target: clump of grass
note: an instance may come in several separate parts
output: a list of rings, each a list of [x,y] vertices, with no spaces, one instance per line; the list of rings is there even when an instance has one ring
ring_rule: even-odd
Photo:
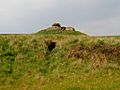
[[[87,41],[83,40],[85,41],[80,41],[79,44],[78,42],[76,46],[72,47],[67,55],[67,58],[71,58],[76,59],[74,58],[78,59],[82,59],[83,61],[86,60],[93,62],[93,67],[98,67],[102,65],[104,65],[104,63],[109,62],[114,62],[119,63],[120,54],[119,50],[120,52],[120,47],[119,49],[120,43],[112,44],[114,43],[108,43],[103,40],[98,40],[94,42],[92,40],[91,42]]]

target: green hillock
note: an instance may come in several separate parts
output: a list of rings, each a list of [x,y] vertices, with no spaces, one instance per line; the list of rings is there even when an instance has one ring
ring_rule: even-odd
[[[59,29],[45,29],[43,30],[42,30],[36,33],[37,34],[56,34],[69,35],[87,35],[83,33],[78,31],[62,31]]]
[[[60,30],[43,30],[37,33],[25,35],[0,35],[0,90],[22,90],[20,89],[27,90],[110,90],[114,89],[119,90],[120,88],[120,40],[119,38],[109,37],[95,37],[89,36],[77,31],[65,31],[61,32]]]

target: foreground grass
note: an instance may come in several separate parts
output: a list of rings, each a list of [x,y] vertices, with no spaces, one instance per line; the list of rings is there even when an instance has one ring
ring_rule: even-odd
[[[46,76],[41,76],[38,74],[32,75],[34,76],[28,75],[23,77],[19,79],[11,78],[9,76],[9,81],[8,79],[6,84],[3,84],[7,86],[5,86],[1,85],[1,89],[4,90],[4,89],[7,90],[19,90],[17,89],[22,90],[20,89],[27,90],[25,89],[30,90],[57,90],[55,89],[60,90],[82,90],[80,89],[85,90],[104,90],[108,89],[107,90],[111,89],[115,90],[113,89],[119,90],[120,88],[120,82],[119,73],[114,72],[110,72],[109,75],[107,72],[95,73],[91,72],[87,73],[83,72],[82,74],[75,74],[75,75],[73,74],[69,75],[71,74],[66,74]]]
[[[27,90],[106,90],[111,89],[119,90],[120,88],[120,54],[120,39],[112,37],[111,38],[105,37],[106,38],[96,37],[92,37],[84,35],[74,34],[68,35],[70,34],[55,34],[41,33],[43,34],[23,35],[0,35],[0,90],[22,90],[20,89]],[[45,47],[44,42],[44,41],[48,41],[50,40],[56,42],[56,46],[51,52],[47,51],[47,47]]]

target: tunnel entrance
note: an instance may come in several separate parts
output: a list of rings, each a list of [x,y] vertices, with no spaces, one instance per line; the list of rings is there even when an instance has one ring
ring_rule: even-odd
[[[56,46],[56,42],[51,40],[45,40],[44,43],[44,47],[46,55],[47,54],[51,52]]]

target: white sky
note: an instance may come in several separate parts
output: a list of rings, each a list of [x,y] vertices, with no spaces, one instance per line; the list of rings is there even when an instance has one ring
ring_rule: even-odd
[[[67,26],[65,25],[73,26],[78,30],[86,33],[90,35],[120,35],[120,0],[0,0],[0,33],[27,33],[36,32],[40,29],[46,28],[55,22],[60,22],[61,24]]]

